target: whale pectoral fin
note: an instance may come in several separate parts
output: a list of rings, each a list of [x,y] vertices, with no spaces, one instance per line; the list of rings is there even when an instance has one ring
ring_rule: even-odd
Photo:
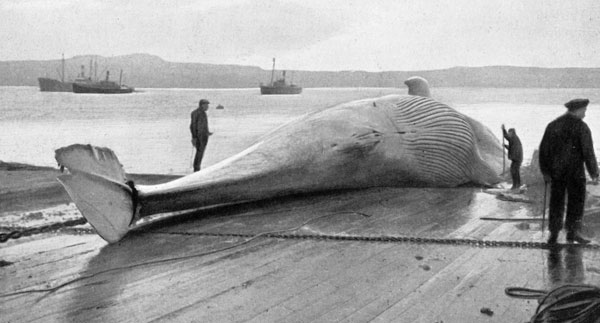
[[[381,142],[382,138],[382,134],[376,130],[372,129],[366,129],[362,132],[355,133],[346,141],[338,143],[334,149],[343,153],[348,154],[364,155],[373,149]]]
[[[427,80],[423,78],[418,76],[414,76],[407,79],[404,83],[408,88],[408,94],[411,95],[426,97],[431,98],[431,94]]]

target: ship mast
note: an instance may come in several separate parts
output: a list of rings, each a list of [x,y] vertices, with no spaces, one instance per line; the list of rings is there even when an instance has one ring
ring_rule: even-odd
[[[275,58],[273,58],[273,64],[271,76],[271,85],[273,85],[274,74],[275,68]]]
[[[62,55],[62,67],[61,82],[64,82],[65,69],[65,65],[64,52]]]
[[[93,61],[91,57],[90,59],[89,74],[89,75],[90,81],[93,74]]]

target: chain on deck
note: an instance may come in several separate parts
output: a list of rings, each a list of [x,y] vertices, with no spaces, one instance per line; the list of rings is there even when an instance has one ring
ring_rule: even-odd
[[[551,247],[576,246],[587,249],[600,249],[600,245],[594,244],[559,244],[549,245],[545,242],[527,241],[513,241],[485,240],[462,238],[445,238],[386,235],[367,236],[363,235],[343,235],[321,234],[278,233],[251,234],[235,233],[190,232],[158,232],[165,234],[200,236],[231,237],[250,238],[254,238],[258,236],[270,238],[283,239],[299,239],[322,240],[353,241],[396,243],[436,244],[461,245],[479,247],[503,247],[518,248],[541,249],[547,249]]]
[[[29,228],[21,228],[17,230],[10,228],[5,228],[11,230],[9,233],[0,233],[0,243],[4,243],[11,239],[17,239],[38,234],[58,231],[62,229],[84,224],[88,221],[84,218],[77,218],[79,219],[70,220],[63,222],[54,223],[47,225],[37,227]],[[87,228],[83,231],[89,231]]]
[[[154,232],[165,234],[199,236],[229,237],[250,238],[262,237],[280,239],[300,239],[321,240],[354,241],[395,243],[439,244],[472,246],[477,247],[502,247],[517,248],[546,249],[552,247],[569,246],[576,245],[579,247],[587,249],[600,249],[600,245],[596,244],[556,244],[551,246],[544,242],[530,241],[514,241],[486,240],[462,238],[448,238],[422,237],[395,235],[351,235],[317,234],[283,233],[272,232],[255,234],[233,233],[193,232]],[[57,231],[63,229],[87,223],[86,218],[80,218],[59,223],[55,223],[43,226],[18,230],[14,230],[9,233],[4,233],[0,234],[0,243],[4,243],[11,239],[17,239],[38,234]],[[90,229],[81,229],[86,232],[90,232]]]

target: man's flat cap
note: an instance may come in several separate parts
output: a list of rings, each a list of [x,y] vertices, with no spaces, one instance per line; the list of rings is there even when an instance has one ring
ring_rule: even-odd
[[[210,103],[209,101],[205,99],[202,99],[199,101],[199,105],[205,104],[209,104]]]
[[[582,108],[587,107],[589,103],[589,100],[584,98],[580,98],[576,99],[573,99],[563,105],[567,108],[568,108],[569,111],[573,111]]]

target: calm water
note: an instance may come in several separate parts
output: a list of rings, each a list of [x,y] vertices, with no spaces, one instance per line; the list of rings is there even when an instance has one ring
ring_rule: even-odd
[[[79,143],[110,147],[115,151],[127,172],[183,174],[190,173],[193,150],[190,142],[189,115],[201,97],[210,99],[209,124],[213,135],[209,142],[203,163],[206,167],[243,150],[268,131],[305,113],[350,100],[373,97],[389,94],[405,94],[407,89],[379,88],[323,88],[305,89],[302,95],[286,96],[261,96],[258,89],[145,89],[141,92],[125,95],[106,95],[40,92],[37,87],[0,87],[0,160],[55,167],[54,150],[62,146]],[[596,153],[600,157],[600,89],[528,89],[432,88],[433,97],[484,123],[501,138],[500,124],[504,123],[508,128],[515,127],[523,143],[526,159],[530,157],[540,140],[547,123],[564,112],[563,103],[575,97],[588,97],[591,103],[585,120],[591,128],[596,144]],[[219,103],[225,107],[220,110],[214,109]]]

